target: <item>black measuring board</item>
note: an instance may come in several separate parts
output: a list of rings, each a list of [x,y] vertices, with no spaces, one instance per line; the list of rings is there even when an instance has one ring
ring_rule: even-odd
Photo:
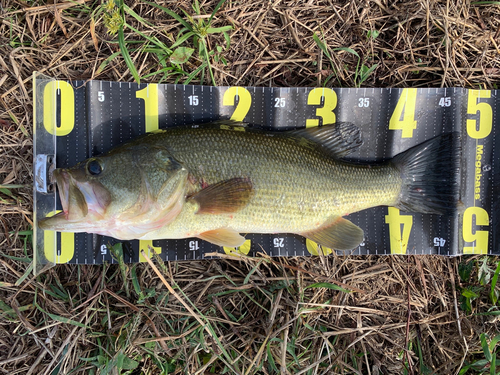
[[[57,81],[45,78],[37,80],[35,122],[35,142],[50,134],[53,144],[36,148],[36,155],[54,155],[58,167],[69,167],[82,160],[103,153],[124,142],[151,131],[182,125],[200,124],[222,119],[242,121],[267,129],[279,131],[337,122],[352,122],[361,129],[364,145],[348,156],[348,160],[371,161],[389,158],[440,134],[456,131],[461,132],[462,152],[460,175],[461,214],[454,217],[409,213],[390,207],[378,207],[351,214],[347,218],[366,231],[364,242],[351,254],[436,254],[452,256],[466,253],[483,254],[500,254],[499,194],[495,187],[500,185],[500,155],[496,146],[499,130],[498,105],[498,90],[469,90],[457,88],[421,88],[391,89],[369,88],[305,88],[219,87],[186,85],[121,83],[103,81],[77,82]],[[152,248],[165,260],[203,259],[206,253],[237,252],[252,255],[262,251],[272,256],[289,256],[331,253],[331,249],[321,249],[313,242],[294,234],[246,234],[246,243],[238,249],[221,248],[196,238],[175,240],[125,241],[125,262],[143,261],[139,250]],[[35,228],[40,263],[44,255],[47,261],[57,263],[97,264],[114,261],[106,245],[118,243],[116,239],[90,234],[55,233],[47,234]],[[39,192],[35,187],[36,220],[62,208],[55,192]],[[46,111],[55,112],[48,117]],[[71,99],[74,106],[67,106]]]

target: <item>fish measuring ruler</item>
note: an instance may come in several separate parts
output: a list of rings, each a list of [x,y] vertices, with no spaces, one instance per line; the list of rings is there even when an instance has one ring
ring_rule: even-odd
[[[352,254],[437,254],[451,256],[465,254],[500,254],[499,192],[493,187],[500,186],[500,154],[496,146],[500,127],[498,90],[469,90],[458,88],[407,88],[403,89],[345,88],[293,88],[225,87],[160,84],[143,84],[99,81],[60,81],[34,73],[34,173],[35,221],[61,210],[57,194],[48,180],[49,170],[56,163],[58,167],[67,167],[87,158],[100,154],[128,140],[154,130],[231,118],[274,130],[284,130],[336,122],[352,122],[361,129],[364,144],[348,159],[370,161],[391,157],[441,133],[456,131],[462,134],[461,189],[462,214],[454,217],[403,212],[393,207],[379,207],[352,214],[347,218],[365,230],[365,240]],[[273,256],[317,255],[319,250],[328,255],[332,250],[319,248],[315,243],[302,237],[288,234],[246,234],[247,242],[238,249],[221,248],[198,239],[139,241],[124,241],[125,262],[143,262],[139,249],[152,249],[166,260],[202,259],[207,252],[238,252],[251,255],[261,251]],[[89,234],[58,233],[40,230],[34,227],[36,268],[59,263],[92,264],[115,261],[109,253],[108,245],[118,243],[115,239]]]

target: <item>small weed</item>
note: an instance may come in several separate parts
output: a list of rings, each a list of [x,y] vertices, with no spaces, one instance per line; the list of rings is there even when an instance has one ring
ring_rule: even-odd
[[[500,374],[499,369],[499,365],[496,363],[497,359],[497,345],[500,340],[500,335],[496,335],[494,338],[490,339],[488,335],[484,333],[480,334],[480,339],[483,352],[476,356],[482,358],[475,358],[472,362],[468,363],[460,370],[459,375],[467,374],[469,370],[473,371],[480,374],[487,374],[496,375]]]
[[[380,34],[381,33],[377,30],[371,30],[367,32],[367,38],[370,39],[376,39]]]
[[[226,31],[232,30],[232,26],[212,27],[214,16],[226,0],[219,1],[208,19],[201,18],[202,12],[198,0],[194,1],[193,8],[196,15],[192,16],[183,10],[186,20],[169,9],[152,2],[144,1],[148,4],[161,10],[179,22],[182,27],[176,36],[171,45],[167,45],[154,36],[149,36],[127,23],[125,15],[131,16],[141,24],[149,28],[154,26],[121,1],[109,0],[95,11],[92,18],[96,19],[102,16],[106,29],[110,35],[117,35],[120,51],[113,54],[103,61],[96,71],[101,73],[109,63],[117,56],[121,54],[134,79],[139,83],[141,78],[131,57],[131,51],[139,51],[156,54],[161,67],[160,70],[147,74],[142,78],[148,78],[160,74],[164,74],[165,78],[170,76],[187,77],[184,83],[188,83],[197,76],[201,74],[200,82],[204,80],[204,72],[207,67],[213,85],[216,85],[211,60],[228,65],[222,53],[230,47],[230,38]],[[189,60],[196,50],[202,62],[193,72],[189,73],[183,70],[182,65]],[[226,42],[223,46],[217,44],[214,49],[209,49],[208,35],[222,33]],[[125,33],[127,29],[142,37],[144,41],[125,41]],[[130,50],[130,44],[140,44],[140,46]],[[193,42],[194,48],[184,45],[189,41]]]
[[[230,45],[230,39],[227,31],[232,30],[232,26],[212,27],[212,22],[215,15],[226,0],[220,0],[206,22],[203,18],[195,18],[182,10],[188,21],[185,20],[177,14],[168,9],[157,4],[146,1],[145,2],[162,10],[169,15],[177,20],[183,27],[177,36],[177,40],[170,48],[178,47],[188,39],[192,39],[194,46],[198,50],[198,54],[208,69],[211,79],[213,85],[216,86],[216,84],[211,64],[211,56],[216,61],[220,61],[227,65],[227,62],[221,54],[224,49],[228,49]],[[222,33],[225,39],[226,43],[224,47],[220,46],[216,46],[216,50],[208,50],[208,35],[217,33]],[[182,63],[187,61],[193,52],[192,48],[180,47],[183,49],[174,56],[174,61],[172,61],[172,56],[170,56],[170,62],[174,64]],[[201,16],[201,9],[198,0],[194,0],[193,6],[196,16]]]
[[[352,54],[357,57],[358,61],[356,67],[354,78],[354,83],[355,87],[360,87],[368,78],[378,66],[378,64],[374,64],[369,67],[365,65],[366,61],[361,62],[361,58],[357,52],[351,48],[347,47],[338,47],[331,50],[334,51],[344,51]],[[325,42],[320,39],[317,34],[313,34],[313,39],[320,49],[322,50],[329,60],[334,73],[327,77],[324,84],[326,84],[334,75],[338,78],[336,74],[336,70],[333,61],[332,56],[329,51],[329,49]]]

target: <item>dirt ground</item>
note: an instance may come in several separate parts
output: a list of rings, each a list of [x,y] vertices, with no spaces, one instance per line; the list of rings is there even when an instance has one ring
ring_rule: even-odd
[[[210,19],[218,1],[164,1],[157,3],[182,17],[201,37],[182,37],[180,21],[167,12],[144,1],[106,2],[86,1],[0,1],[0,372],[7,374],[222,374],[416,374],[497,373],[495,338],[499,331],[496,277],[499,258],[478,256],[451,258],[432,256],[352,256],[228,259],[158,264],[156,270],[151,264],[90,266],[60,265],[35,278],[31,271],[32,185],[32,74],[35,70],[58,79],[132,81],[137,74],[143,82],[183,83],[251,86],[404,87],[455,87],[497,89],[500,72],[500,2],[488,1],[415,0],[411,1],[361,0],[351,2],[263,0],[226,1]],[[190,58],[175,65],[170,54],[175,44],[196,49]],[[230,25],[226,38],[219,28]],[[119,28],[126,22],[121,44]],[[120,52],[120,45],[127,45],[128,53]],[[213,79],[208,71],[207,58],[212,68]]]

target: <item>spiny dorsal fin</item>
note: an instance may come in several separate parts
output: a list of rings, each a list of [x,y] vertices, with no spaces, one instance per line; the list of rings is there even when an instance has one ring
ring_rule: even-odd
[[[198,237],[203,240],[207,241],[219,246],[232,247],[239,247],[245,242],[245,238],[235,231],[231,229],[223,228],[213,230],[209,231],[199,234]]]
[[[289,131],[290,136],[304,138],[316,144],[320,149],[332,156],[338,158],[342,158],[358,149],[363,144],[360,131],[354,124],[345,122],[331,124],[318,127],[313,127]]]
[[[194,200],[199,204],[199,208],[196,214],[213,214],[234,213],[246,206],[253,194],[253,187],[249,178],[233,178],[209,186],[190,196],[187,200]]]
[[[348,220],[339,216],[336,217],[330,222],[317,230],[305,233],[301,233],[301,235],[329,248],[337,250],[351,250],[355,248],[363,241],[364,233],[362,229]]]

